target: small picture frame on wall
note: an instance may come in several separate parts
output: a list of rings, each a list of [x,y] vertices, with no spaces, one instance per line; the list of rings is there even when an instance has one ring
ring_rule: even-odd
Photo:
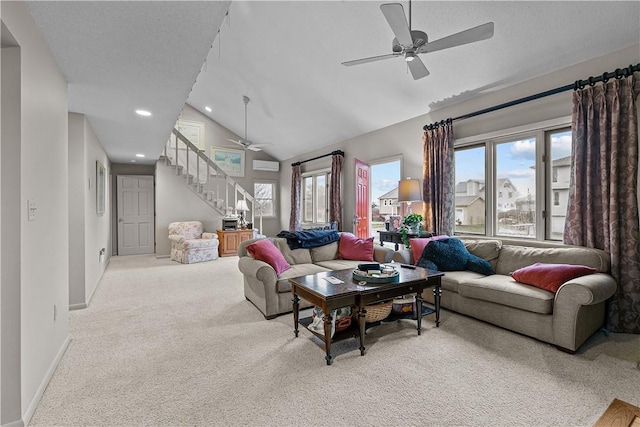
[[[106,199],[106,171],[104,165],[100,161],[96,161],[96,209],[97,215],[103,215],[105,211]]]
[[[221,168],[224,172],[233,177],[244,177],[245,173],[245,152],[242,150],[238,150],[229,148],[217,147],[211,146],[211,158],[215,164]]]
[[[176,124],[176,128],[180,133],[201,150],[205,149],[205,123],[201,122],[185,120],[178,120]],[[183,149],[184,145],[181,144]]]

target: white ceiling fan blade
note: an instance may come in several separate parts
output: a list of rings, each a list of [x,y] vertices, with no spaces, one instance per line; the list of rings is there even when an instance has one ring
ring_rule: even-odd
[[[245,143],[244,145],[243,140],[237,140],[229,139],[227,140],[243,147],[245,147]]]
[[[422,61],[417,55],[412,61],[407,62],[409,69],[415,81],[416,80],[428,76],[430,73]]]
[[[473,28],[427,43],[421,46],[417,49],[416,53],[427,53],[458,46],[474,42],[491,38],[494,33],[494,22],[490,22]]]
[[[350,61],[342,62],[342,65],[349,66],[357,65],[376,61],[395,57],[400,56],[401,56],[401,53],[396,53],[392,54],[389,54],[371,57],[354,60]]]
[[[382,4],[380,7],[386,19],[398,41],[402,46],[413,46],[413,41],[402,5],[398,3],[392,3],[388,4]]]
[[[255,145],[249,145],[245,147],[247,148],[245,149],[248,149],[254,151],[260,151],[263,149]]]

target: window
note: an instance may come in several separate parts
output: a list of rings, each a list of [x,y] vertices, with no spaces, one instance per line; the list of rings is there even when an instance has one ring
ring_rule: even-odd
[[[265,217],[276,217],[276,212],[275,210],[276,202],[275,198],[277,181],[254,181],[254,195],[255,211],[254,213],[256,217],[260,216]]]
[[[302,204],[303,208],[302,217],[302,222],[309,224],[324,224],[328,222],[328,209],[329,203],[328,198],[331,172],[326,170],[304,174],[302,183],[303,187],[303,199]]]
[[[484,234],[486,213],[485,206],[485,146],[460,149],[455,151],[455,178],[456,182],[455,193],[455,232],[472,233]]]
[[[455,152],[456,206],[455,229],[456,233],[475,233],[493,236],[507,236],[554,240],[562,240],[568,200],[571,151],[571,129],[559,123],[569,123],[564,118],[539,126],[531,126],[527,129],[507,130],[502,137],[498,131],[487,137],[465,138],[456,142]],[[473,194],[482,199],[482,210],[473,207],[470,198]],[[472,212],[478,212],[482,217],[473,219]]]

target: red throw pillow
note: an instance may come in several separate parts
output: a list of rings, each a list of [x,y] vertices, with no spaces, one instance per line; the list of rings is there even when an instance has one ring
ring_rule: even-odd
[[[354,234],[343,232],[341,235],[339,243],[339,259],[365,261],[373,261],[374,248],[373,246],[374,236],[366,239],[357,238]]]
[[[555,293],[562,284],[572,279],[597,272],[597,269],[581,265],[559,264],[553,264],[535,263],[535,264],[516,270],[510,274],[518,282],[538,287],[545,290]]]
[[[410,238],[409,241],[413,257],[414,263],[416,265],[421,257],[424,249],[428,243],[434,240],[438,240],[441,239],[450,237],[445,235],[440,235],[438,236],[433,236],[429,238]]]
[[[274,268],[275,271],[278,276],[283,272],[292,267],[288,264],[280,250],[268,239],[261,239],[246,246],[246,251],[255,259],[265,262]]]

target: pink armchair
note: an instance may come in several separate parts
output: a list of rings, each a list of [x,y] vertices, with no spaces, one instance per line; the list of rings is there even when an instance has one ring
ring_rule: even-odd
[[[187,221],[185,222],[173,222],[169,224],[169,238],[171,242],[171,259],[183,263],[194,263],[218,259],[218,250],[219,242],[216,234],[203,232],[203,224],[199,221]]]

